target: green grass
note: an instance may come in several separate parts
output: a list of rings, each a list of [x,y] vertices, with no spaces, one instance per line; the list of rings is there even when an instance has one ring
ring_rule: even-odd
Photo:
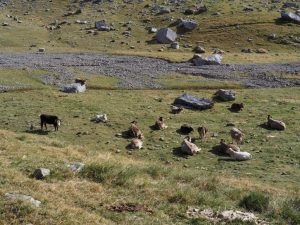
[[[50,87],[42,89],[4,93],[0,95],[3,109],[0,118],[0,160],[2,169],[0,173],[0,194],[13,191],[30,195],[42,202],[41,207],[26,215],[27,221],[36,224],[70,223],[127,224],[138,224],[137,217],[145,224],[154,224],[159,220],[161,224],[198,224],[200,220],[190,220],[184,214],[190,205],[201,209],[210,207],[216,210],[234,209],[245,210],[238,205],[249,192],[262,192],[269,196],[269,207],[258,215],[274,223],[278,221],[297,224],[298,218],[297,201],[293,204],[288,201],[299,194],[300,173],[298,164],[299,158],[299,135],[297,131],[300,124],[298,120],[300,103],[299,99],[300,93],[298,88],[246,90],[237,89],[237,102],[245,103],[245,110],[238,114],[232,113],[227,109],[231,103],[217,103],[213,109],[201,112],[186,110],[177,115],[169,114],[169,107],[174,98],[182,94],[183,90],[90,90],[82,94],[62,94]],[[212,149],[217,146],[221,138],[230,140],[228,123],[233,123],[245,133],[245,144],[241,146],[242,150],[250,152],[254,158],[250,161],[242,162],[227,161],[228,157],[213,154]],[[196,144],[202,149],[200,154],[186,158],[175,154],[184,136],[175,133],[182,123],[190,123],[195,128],[202,125],[208,127],[210,134],[206,141],[196,140]],[[145,137],[143,150],[129,152],[125,149],[130,140],[114,136],[127,130],[130,122],[136,119]],[[47,134],[39,133],[38,115],[42,113],[57,114],[62,120],[62,125],[56,133],[51,125]],[[111,212],[108,207],[119,202],[131,202],[145,205],[154,211],[152,215],[144,212],[128,213]],[[283,132],[264,130],[259,125],[265,122],[268,114],[287,123],[287,130]],[[45,167],[51,169],[51,175],[42,181],[34,180],[30,175],[38,167]],[[159,116],[164,116],[169,127],[163,131],[153,131],[150,127]],[[3,220],[10,224],[22,222],[22,216],[13,216],[6,207],[2,214]],[[74,174],[68,170],[67,165],[73,162],[84,162],[86,166],[82,173]],[[97,113],[107,113],[109,122],[96,124],[89,120]],[[214,90],[190,90],[189,93],[201,97],[212,98]],[[37,131],[32,132],[28,130],[28,122],[35,123]],[[218,132],[219,137],[210,137],[213,132]],[[3,200],[5,204],[10,204],[8,200]],[[198,137],[195,131],[191,136]]]
[[[220,48],[226,51],[224,62],[231,63],[298,62],[300,58],[299,51],[299,43],[289,44],[280,44],[279,40],[291,37],[299,37],[299,25],[291,23],[277,23],[276,20],[280,15],[277,10],[271,11],[262,7],[260,1],[256,0],[251,1],[254,7],[258,7],[263,10],[259,12],[245,13],[242,8],[247,4],[243,1],[214,1],[210,0],[204,2],[208,7],[209,11],[203,14],[186,16],[182,13],[186,8],[194,6],[195,2],[190,0],[185,1],[185,5],[180,8],[170,5],[174,12],[166,15],[154,15],[145,6],[154,2],[147,0],[142,3],[130,4],[125,4],[120,0],[111,3],[107,2],[97,5],[86,4],[81,15],[62,17],[70,6],[79,7],[78,3],[71,4],[67,1],[55,0],[51,2],[43,0],[29,3],[14,1],[14,6],[10,6],[0,11],[0,20],[10,23],[8,27],[1,27],[0,48],[2,52],[37,52],[38,48],[45,47],[47,52],[84,52],[124,54],[157,57],[175,61],[185,61],[193,56],[192,48],[184,48],[183,44],[191,44],[194,48],[198,42],[207,50],[208,55],[216,48]],[[153,26],[158,28],[169,26],[172,22],[166,19],[166,16],[174,18],[185,18],[197,21],[199,25],[197,29],[180,37],[181,48],[177,50],[170,49],[169,45],[151,44],[146,43],[155,36],[148,33],[146,28]],[[86,34],[86,29],[93,27],[95,21],[105,18],[108,23],[112,23],[117,30],[110,32],[101,32],[97,35]],[[241,48],[267,48],[270,53],[265,55],[255,54],[241,54]],[[62,25],[61,29],[49,31],[44,27],[56,21],[68,21],[71,25]],[[131,21],[131,37],[128,38],[121,34],[128,29],[124,24]],[[18,23],[11,18],[6,18],[7,14],[20,17],[23,23]],[[88,25],[75,24],[75,20],[88,20]],[[270,41],[267,36],[274,33],[278,36],[276,40]],[[212,15],[215,11],[222,13],[220,17]],[[149,23],[142,22],[146,18],[151,19]],[[158,1],[157,4],[164,5],[164,1]],[[280,8],[282,3],[276,3],[277,8]],[[102,9],[106,14],[97,11]],[[130,46],[135,46],[135,49],[130,49]],[[147,13],[140,13],[146,9]],[[247,41],[250,37],[254,41]],[[158,51],[163,47],[163,52]],[[23,14],[29,11],[29,15]],[[46,12],[47,7],[50,11]],[[33,45],[37,47],[29,47]]]
[[[240,203],[240,206],[243,207],[248,210],[251,211],[263,212],[267,210],[269,205],[269,197],[264,195],[263,193],[255,192],[251,192],[250,194],[244,197]]]

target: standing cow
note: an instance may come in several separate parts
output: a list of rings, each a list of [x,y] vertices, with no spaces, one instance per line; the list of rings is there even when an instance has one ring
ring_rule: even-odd
[[[42,130],[44,125],[47,130],[47,124],[53,124],[56,132],[57,130],[58,132],[58,127],[59,127],[61,122],[59,118],[57,116],[49,115],[41,114],[43,115],[40,115],[41,124],[41,128]]]

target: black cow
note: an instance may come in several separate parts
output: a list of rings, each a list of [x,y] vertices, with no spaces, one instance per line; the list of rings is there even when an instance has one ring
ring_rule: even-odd
[[[57,131],[61,121],[60,120],[57,116],[49,115],[41,114],[43,115],[40,115],[41,124],[41,128],[42,130],[44,125],[47,130],[47,125],[45,124],[53,124],[55,129],[55,131]]]

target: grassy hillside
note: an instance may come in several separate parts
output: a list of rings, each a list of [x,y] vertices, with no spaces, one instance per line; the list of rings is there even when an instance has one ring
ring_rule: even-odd
[[[48,1],[44,0],[28,2],[12,0],[13,4],[0,11],[0,22],[7,22],[10,26],[1,26],[0,48],[2,52],[20,52],[29,51],[36,52],[39,47],[46,48],[46,52],[102,52],[120,54],[145,55],[155,57],[159,57],[177,61],[188,60],[193,54],[192,49],[199,44],[204,47],[209,55],[215,47],[222,49],[226,52],[225,63],[250,63],[299,61],[299,25],[292,23],[283,23],[277,20],[280,15],[278,11],[283,3],[270,3],[264,6],[261,2],[255,0],[246,2],[237,0],[231,1],[202,1],[208,8],[207,12],[196,15],[184,15],[185,9],[194,7],[196,2],[188,0],[178,5],[162,1],[155,2],[147,0],[142,2],[134,1],[123,2],[118,0],[112,2],[104,1],[98,4],[92,4],[90,0],[81,4],[76,1],[58,0]],[[194,31],[179,36],[180,50],[170,50],[169,45],[153,44],[147,44],[155,36],[146,30],[150,27],[162,28],[170,25],[179,18],[191,19],[197,22],[198,26]],[[97,35],[87,34],[87,30],[94,28],[94,21],[104,20],[115,28],[115,31],[105,32],[99,31]],[[168,14],[158,15],[152,10],[155,4],[170,7],[172,12]],[[259,48],[269,49],[269,54],[241,53],[241,48],[252,48],[254,51]],[[51,24],[55,25],[55,21],[60,22],[67,22],[58,29],[50,30],[46,28]],[[74,11],[79,8],[83,8],[81,14],[64,17],[64,13]],[[250,6],[255,10],[246,14],[243,8]],[[75,20],[87,21],[87,24],[76,24]],[[273,41],[268,38],[271,34],[277,35]],[[131,34],[128,38],[122,33],[127,31]],[[274,11],[269,9],[275,5]],[[191,47],[184,48],[184,44]]]
[[[299,224],[299,186],[300,182],[299,153],[299,99],[300,93],[298,88],[249,90],[238,90],[237,102],[244,102],[245,110],[239,114],[231,113],[227,108],[231,103],[217,103],[213,109],[199,112],[187,110],[178,115],[169,114],[169,106],[175,98],[184,92],[180,90],[132,91],[110,90],[90,90],[83,94],[66,94],[58,92],[56,88],[42,87],[42,89],[4,93],[0,95],[2,110],[0,118],[0,163],[2,168],[0,172],[0,192],[1,196],[8,192],[14,192],[30,195],[42,202],[39,209],[25,203],[12,202],[2,197],[0,201],[0,224],[191,224],[211,224],[203,219],[190,219],[185,215],[189,206],[202,209],[209,208],[216,210],[235,209],[248,211],[239,204],[250,192],[261,194],[269,198],[269,206],[257,215],[273,224]],[[254,159],[244,162],[230,161],[227,156],[214,154],[214,150],[222,137],[230,141],[228,123],[233,123],[247,135],[242,150],[250,152]],[[199,155],[191,157],[181,156],[178,152],[183,136],[176,132],[182,123],[189,123],[196,127],[202,125],[207,126],[210,132],[207,140],[194,142],[202,149]],[[115,136],[127,130],[130,122],[136,119],[145,136],[144,149],[136,151],[129,151],[125,148],[130,139]],[[58,132],[54,132],[52,126],[48,128],[49,132],[40,132],[38,114],[46,113],[59,115],[62,120],[62,125]],[[265,122],[268,114],[285,121],[288,129],[283,132],[266,130],[258,125]],[[34,169],[43,167],[51,169],[51,176],[41,181],[33,179],[31,175]],[[141,210],[137,212],[115,212],[111,210],[122,203],[139,204]],[[150,127],[160,115],[165,117],[168,128],[163,131],[153,131]],[[83,162],[86,166],[82,173],[73,174],[66,165],[73,162]],[[89,120],[98,113],[107,113],[109,120],[106,124],[95,124]],[[187,91],[197,96],[211,98],[214,90]],[[33,123],[36,127],[33,131],[29,131],[29,123]],[[212,133],[217,133],[218,137],[212,137]],[[244,224],[237,221],[230,224]],[[198,137],[195,131],[191,136]]]

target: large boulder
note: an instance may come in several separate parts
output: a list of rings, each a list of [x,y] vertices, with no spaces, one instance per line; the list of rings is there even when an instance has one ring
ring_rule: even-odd
[[[71,93],[81,93],[86,91],[86,85],[82,85],[79,83],[74,83],[72,84],[68,84],[63,86],[61,89],[62,92]]]
[[[184,106],[182,107],[188,108],[200,110],[203,110],[212,108],[214,104],[211,100],[203,98],[199,98],[188,94],[183,94],[183,95],[175,99],[174,104],[175,105]]]
[[[236,92],[231,90],[227,90],[222,89],[218,90],[215,94],[215,97],[220,100],[223,101],[231,101],[235,100],[235,98]]]
[[[156,35],[156,38],[159,43],[165,44],[169,44],[173,42],[175,42],[176,38],[177,38],[177,34],[172,29],[168,28],[163,28],[159,30]]]
[[[211,56],[207,57],[203,56],[199,54],[195,54],[191,60],[190,60],[195,66],[210,65],[220,65],[222,60],[222,56],[219,54],[215,54]]]
[[[284,20],[290,21],[298,23],[300,23],[300,16],[296,14],[291,12],[281,11],[281,19]]]

